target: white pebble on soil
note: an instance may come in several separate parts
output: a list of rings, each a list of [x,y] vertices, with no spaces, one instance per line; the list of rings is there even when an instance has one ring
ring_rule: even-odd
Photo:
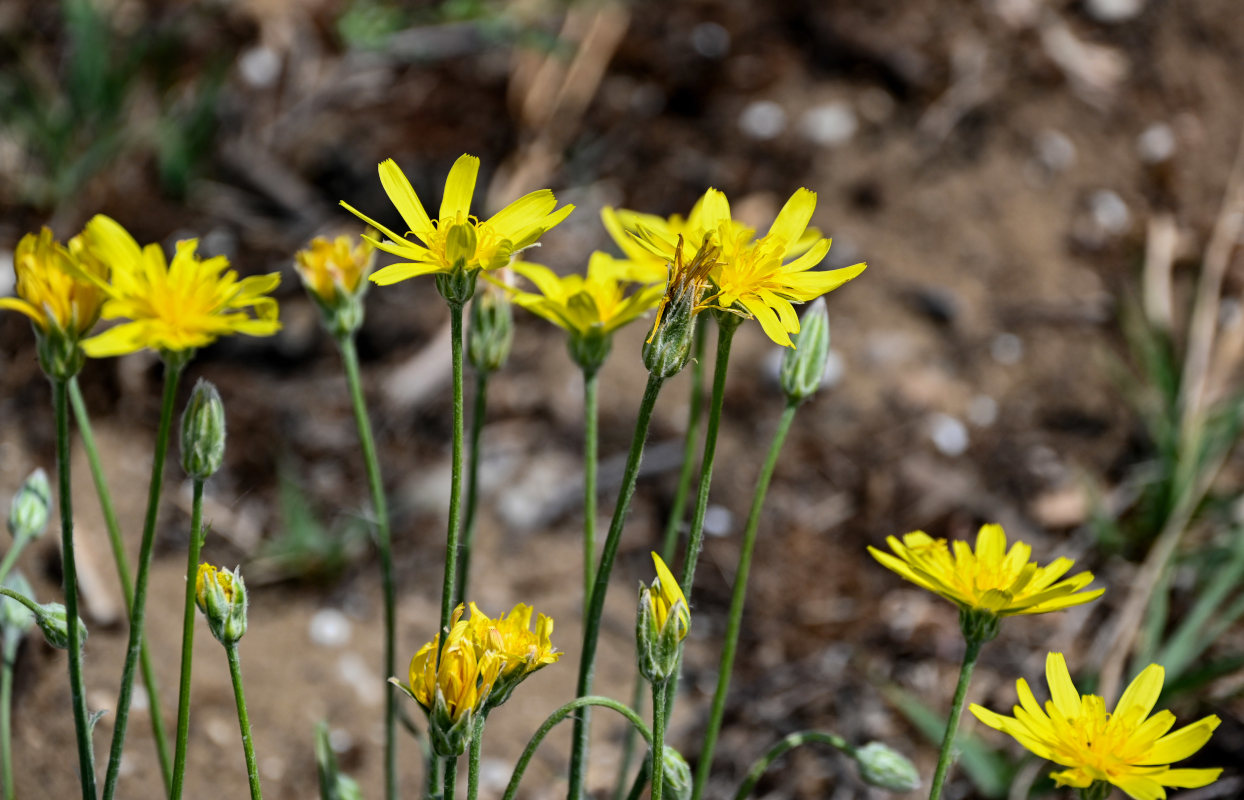
[[[968,430],[962,421],[949,415],[941,413],[934,413],[929,419],[929,435],[934,445],[939,452],[946,456],[955,457],[962,455],[967,450],[969,443]]]
[[[325,647],[340,647],[349,642],[351,635],[351,623],[339,609],[325,608],[316,612],[311,619],[309,625],[309,635],[313,643]]]
[[[1089,199],[1091,212],[1094,220],[1101,230],[1109,234],[1116,235],[1125,232],[1130,226],[1131,221],[1129,208],[1123,199],[1113,190],[1102,189],[1094,192]]]
[[[739,119],[740,129],[749,137],[760,140],[767,140],[775,138],[785,130],[787,123],[786,113],[781,106],[774,102],[766,100],[751,102],[743,111]]]
[[[1144,10],[1144,0],[1087,0],[1085,7],[1087,12],[1094,20],[1104,23],[1116,23],[1128,21],[1138,16]]]
[[[280,75],[281,69],[281,60],[279,54],[271,48],[261,45],[247,50],[238,59],[239,70],[245,82],[254,88],[259,89],[269,88],[275,84]]]
[[[806,138],[819,145],[832,147],[845,144],[853,138],[858,129],[857,115],[848,103],[840,101],[835,101],[814,107],[805,112],[800,121],[800,130]]]
[[[990,355],[997,363],[1007,366],[1012,366],[1016,364],[1022,359],[1024,348],[1022,340],[1017,335],[1010,333],[1001,333],[994,337],[990,344]]]
[[[697,25],[692,29],[691,38],[693,46],[698,54],[706,58],[717,60],[724,58],[730,51],[731,39],[729,32],[721,25],[711,22],[705,22]]]
[[[1165,123],[1155,123],[1144,130],[1137,138],[1136,146],[1138,156],[1143,163],[1150,164],[1159,164],[1170,160],[1174,154],[1176,147],[1176,139],[1173,129]]]
[[[705,534],[716,537],[723,537],[729,535],[734,527],[734,515],[730,510],[720,505],[709,505],[706,509],[703,524]]]

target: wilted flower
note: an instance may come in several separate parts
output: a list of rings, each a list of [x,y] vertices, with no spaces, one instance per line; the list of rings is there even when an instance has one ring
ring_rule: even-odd
[[[199,565],[196,577],[196,604],[207,620],[213,636],[226,646],[234,645],[246,633],[248,599],[244,582],[239,569],[231,571],[218,568],[206,563]]]
[[[1150,715],[1160,695],[1164,679],[1163,667],[1154,663],[1144,669],[1125,690],[1114,711],[1107,713],[1103,697],[1079,694],[1070,677],[1064,657],[1059,653],[1047,654],[1046,673],[1051,699],[1042,708],[1024,679],[1017,680],[1018,705],[1013,708],[1014,717],[1002,716],[973,703],[970,710],[985,724],[1010,735],[1036,755],[1068,768],[1051,774],[1057,784],[1085,789],[1097,782],[1109,783],[1136,800],[1160,800],[1166,797],[1165,787],[1194,788],[1208,785],[1218,778],[1222,769],[1171,768],[1171,764],[1189,757],[1206,744],[1221,720],[1213,714],[1168,734],[1175,722],[1175,715],[1166,709]]]

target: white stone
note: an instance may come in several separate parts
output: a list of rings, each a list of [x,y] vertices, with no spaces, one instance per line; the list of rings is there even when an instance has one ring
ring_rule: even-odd
[[[1034,143],[1038,159],[1044,167],[1052,172],[1062,172],[1071,167],[1076,159],[1076,148],[1069,138],[1061,132],[1053,129],[1047,129],[1037,133]]]
[[[987,395],[981,394],[975,396],[970,400],[967,415],[969,420],[973,425],[983,428],[991,427],[996,421],[998,413],[998,406],[995,399]]]
[[[316,612],[311,619],[309,625],[309,635],[313,643],[326,647],[341,647],[348,643],[351,637],[351,623],[341,611],[333,608],[325,608]]]
[[[705,534],[716,537],[723,537],[730,534],[734,526],[734,515],[730,510],[720,505],[709,505],[706,509],[703,524]]]
[[[1173,130],[1167,123],[1156,123],[1146,128],[1138,137],[1136,143],[1137,153],[1142,162],[1149,164],[1159,164],[1170,160],[1176,150],[1176,138]]]
[[[1104,232],[1116,235],[1124,232],[1131,226],[1130,212],[1125,202],[1115,191],[1107,189],[1101,189],[1092,194],[1089,202],[1094,221]]]
[[[836,101],[814,107],[805,112],[800,121],[800,130],[808,139],[817,144],[830,147],[842,145],[850,141],[858,130],[858,119],[852,107],[845,102]]]
[[[968,431],[963,422],[952,416],[941,413],[934,413],[929,419],[929,434],[932,441],[937,450],[944,455],[952,457],[960,456],[967,450],[969,443]]]
[[[719,60],[725,57],[729,52],[731,44],[731,38],[729,32],[721,25],[711,22],[705,22],[697,25],[692,29],[691,38],[693,46],[699,55],[715,60]]]
[[[786,113],[781,106],[774,102],[765,100],[752,102],[744,109],[739,119],[740,129],[747,135],[754,139],[765,140],[773,139],[783,132],[787,125],[787,118]]]
[[[281,60],[279,54],[271,48],[261,45],[249,49],[240,55],[238,62],[238,66],[244,80],[251,86],[258,89],[264,89],[269,88],[277,82],[281,71]]]
[[[1105,23],[1115,23],[1128,21],[1138,16],[1144,10],[1144,0],[1087,0],[1086,5],[1087,12],[1093,19]]]
[[[997,363],[1007,366],[1015,365],[1022,359],[1024,348],[1022,340],[1016,335],[1011,333],[1001,333],[994,337],[990,344],[990,355]]]

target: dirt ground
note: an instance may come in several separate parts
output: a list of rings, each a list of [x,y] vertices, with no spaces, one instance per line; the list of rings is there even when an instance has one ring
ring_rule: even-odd
[[[202,376],[221,388],[231,426],[226,468],[208,484],[206,561],[242,566],[253,592],[242,658],[264,790],[271,799],[316,797],[312,726],[327,719],[343,764],[370,797],[380,797],[382,672],[378,560],[364,541],[297,562],[273,555],[292,527],[289,504],[309,511],[345,541],[368,496],[338,357],[290,268],[290,255],[312,235],[352,225],[339,200],[395,221],[372,166],[393,156],[428,203],[459,152],[482,156],[481,193],[490,209],[544,185],[579,209],[545,238],[537,259],[562,271],[581,269],[590,250],[609,246],[597,212],[605,205],[683,214],[708,185],[726,190],[737,213],[763,227],[797,186],[818,191],[815,224],[835,239],[828,267],[868,261],[867,272],[829,298],[835,371],[830,387],[800,411],[768,496],[726,723],[707,797],[729,797],[751,761],[786,732],[827,728],[854,742],[884,739],[931,774],[937,747],[892,702],[898,686],[945,713],[963,652],[953,607],[883,570],[864,549],[909,530],[969,538],[983,521],[999,521],[1044,559],[1070,555],[1108,589],[1102,601],[1065,613],[1008,621],[979,664],[969,699],[1008,709],[1017,676],[1039,685],[1046,650],[1062,650],[1076,674],[1094,674],[1093,645],[1117,613],[1145,550],[1107,553],[1092,538],[1093,498],[1110,493],[1152,450],[1122,384],[1121,308],[1136,296],[1151,221],[1164,214],[1176,222],[1176,300],[1190,296],[1244,124],[1244,21],[1235,2],[992,0],[947,3],[697,2],[618,6],[466,3],[418,7],[373,49],[345,46],[341,2],[290,0],[164,5],[109,1],[118,41],[174,40],[177,52],[136,72],[116,125],[130,136],[70,192],[50,200],[30,183],[49,170],[15,121],[0,130],[0,250],[43,223],[70,236],[96,211],[114,216],[145,242],[196,235],[247,274],[282,269],[282,332],[272,339],[228,340],[199,353],[180,395]],[[563,660],[531,678],[490,721],[484,747],[483,796],[500,796],[513,759],[544,715],[572,697],[579,645],[582,391],[558,330],[520,312],[512,359],[489,383],[473,598],[492,614],[524,601],[553,616]],[[399,663],[433,635],[443,566],[450,423],[447,312],[428,280],[372,290],[359,346],[392,509],[399,594]],[[696,579],[693,628],[671,742],[695,762],[712,693],[741,532],[759,466],[781,409],[774,346],[750,323],[736,337],[710,507],[712,528]],[[634,584],[645,578],[673,496],[690,383],[684,374],[665,388],[608,600],[597,690],[625,700],[634,676]],[[145,503],[161,376],[152,356],[90,362],[81,375],[133,558]],[[64,656],[31,637],[19,653],[13,717],[19,798],[73,796],[77,791]],[[25,318],[0,313],[0,497],[7,498],[34,466],[53,467],[50,402]],[[120,594],[83,454],[73,462],[86,611],[88,706],[113,707],[126,638]],[[224,654],[200,621],[195,656],[187,797],[243,797],[247,790]],[[168,720],[174,715],[190,488],[170,458],[151,586],[149,637]],[[606,527],[644,378],[638,327],[620,333],[601,379],[601,531]],[[1181,721],[1214,712],[1224,724],[1190,766],[1228,766],[1217,787],[1184,797],[1244,797],[1244,682],[1236,672],[1174,702]],[[57,80],[69,34],[53,6],[16,0],[0,11],[0,67],[7,81]],[[875,798],[845,759],[809,748],[785,759],[759,786],[758,797]],[[171,187],[158,147],[161,113],[179,113],[207,94],[208,74],[217,77],[203,124],[209,133],[182,192]],[[133,713],[119,796],[161,797],[145,705]],[[524,781],[526,798],[563,797],[568,728],[549,738]],[[47,535],[20,562],[42,600],[59,597],[58,537]],[[590,784],[604,797],[616,771],[620,726],[597,714]],[[400,756],[407,797],[421,784],[417,744],[404,739]],[[966,718],[964,727],[1018,763],[1015,743]],[[945,797],[986,797],[959,769]],[[1243,464],[1230,460],[1217,492],[1236,496]],[[1239,652],[1244,630],[1235,625],[1213,653]],[[113,728],[109,713],[95,731],[101,763]],[[1028,760],[1014,784],[1026,787],[1046,770]],[[1230,270],[1223,296],[1236,298],[1244,282]],[[1190,587],[1176,579],[1175,611],[1187,606]],[[283,512],[281,481],[300,487]]]

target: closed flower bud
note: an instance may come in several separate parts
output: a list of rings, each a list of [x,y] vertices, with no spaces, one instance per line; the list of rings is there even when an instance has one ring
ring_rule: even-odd
[[[50,511],[51,497],[51,488],[46,474],[43,469],[39,468],[29,475],[12,500],[8,520],[8,529],[16,541],[41,536],[47,525]]]
[[[655,551],[652,555],[658,576],[650,586],[640,583],[636,631],[639,672],[651,683],[660,684],[669,680],[677,670],[682,640],[686,637],[691,622],[686,599],[678,583]]]
[[[673,747],[665,745],[663,749],[664,753],[663,768],[663,796],[675,800],[688,800],[692,797],[693,783],[693,775],[691,769],[683,756]],[[651,761],[651,749],[647,760]]]
[[[69,634],[66,610],[62,604],[56,603],[41,604],[35,614],[35,621],[42,632],[48,644],[55,648],[64,650],[69,648]],[[79,643],[84,643],[87,637],[87,628],[79,617],[77,621]]]
[[[226,434],[225,414],[223,403],[214,385],[200,378],[195,386],[182,418],[180,441],[183,467],[187,474],[198,480],[206,480],[222,466],[225,448]]]
[[[467,338],[467,355],[471,364],[480,373],[494,372],[504,366],[511,349],[514,329],[511,303],[505,292],[488,286],[485,291],[477,295],[472,303]]]
[[[709,274],[717,262],[719,249],[706,240],[689,263],[684,265],[682,255],[683,241],[680,235],[671,268],[665,295],[658,307],[657,319],[652,333],[643,348],[644,365],[652,375],[659,378],[669,378],[683,369],[690,357],[694,336],[694,317],[702,308],[701,301],[709,284]]]
[[[856,762],[863,780],[871,785],[894,792],[909,792],[918,789],[921,783],[918,771],[912,762],[902,755],[881,742],[872,742],[856,750],[852,754]]]
[[[794,336],[795,347],[785,351],[780,374],[780,386],[788,402],[798,404],[808,399],[819,389],[824,375],[830,341],[828,315],[824,299],[819,297],[810,305],[800,321],[800,332]]]
[[[247,625],[247,592],[238,568],[233,571],[223,570],[205,563],[199,566],[196,578],[196,603],[207,619],[211,632],[222,644],[229,645],[235,644],[245,634]]]

